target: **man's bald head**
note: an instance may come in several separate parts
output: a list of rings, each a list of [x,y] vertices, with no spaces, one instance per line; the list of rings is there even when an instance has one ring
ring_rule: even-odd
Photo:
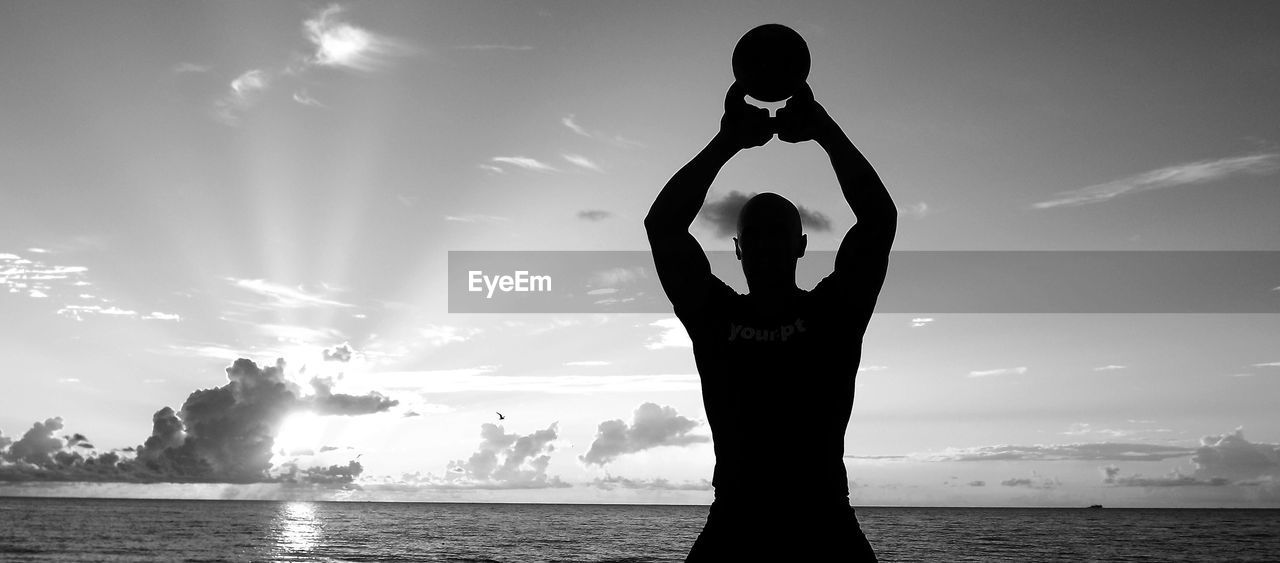
[[[769,237],[794,237],[802,234],[801,220],[798,208],[786,198],[775,193],[766,192],[755,195],[748,200],[739,213],[737,224],[737,233],[739,237],[750,232],[756,236]]]

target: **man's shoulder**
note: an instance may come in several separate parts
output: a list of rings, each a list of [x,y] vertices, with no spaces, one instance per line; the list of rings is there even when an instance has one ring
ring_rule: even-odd
[[[739,293],[730,286],[712,274],[707,281],[704,292],[696,299],[692,299],[684,303],[673,303],[673,308],[677,317],[688,327],[690,323],[694,323],[726,317],[733,311],[741,308],[741,304],[746,296]]]

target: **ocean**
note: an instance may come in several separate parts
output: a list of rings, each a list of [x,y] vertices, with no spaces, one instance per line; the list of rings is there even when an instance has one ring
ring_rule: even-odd
[[[681,562],[702,527],[708,506],[383,503],[0,498],[0,560],[7,562],[46,561],[228,561],[545,562]],[[856,511],[881,561],[1280,561],[1280,510],[1211,509],[896,508],[868,507]]]

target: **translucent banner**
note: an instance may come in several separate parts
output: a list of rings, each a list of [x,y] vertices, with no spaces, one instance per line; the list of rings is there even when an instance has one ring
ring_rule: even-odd
[[[963,313],[1094,314],[1280,313],[1280,251],[900,251],[892,253],[887,278],[876,308],[877,313],[928,314]],[[450,313],[671,313],[671,306],[660,286],[650,251],[452,251],[448,257],[448,304]],[[807,290],[833,270],[835,251],[810,252],[798,262],[797,284]],[[707,252],[713,273],[740,292],[748,291],[741,266],[732,252]]]

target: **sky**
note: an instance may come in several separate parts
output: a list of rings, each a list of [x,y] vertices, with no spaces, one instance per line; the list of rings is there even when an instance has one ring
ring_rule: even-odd
[[[796,28],[809,43],[814,94],[877,169],[901,210],[895,249],[910,251],[1280,251],[1280,37],[1273,32],[1280,5],[1266,2],[279,2],[4,2],[0,6],[0,352],[0,495],[513,502],[710,503],[714,456],[688,336],[671,314],[450,314],[448,304],[449,251],[647,250],[642,220],[659,189],[717,130],[734,44],[752,26],[777,22]],[[1280,507],[1280,314],[927,314],[876,314],[865,337],[845,460],[854,505]],[[819,147],[775,141],[735,156],[713,184],[707,207],[715,211],[752,192],[777,191],[823,219],[807,223],[811,250],[834,250],[854,219]],[[804,479],[808,452],[770,442],[758,454],[784,480]],[[722,214],[708,213],[692,229],[706,250],[732,250]]]

